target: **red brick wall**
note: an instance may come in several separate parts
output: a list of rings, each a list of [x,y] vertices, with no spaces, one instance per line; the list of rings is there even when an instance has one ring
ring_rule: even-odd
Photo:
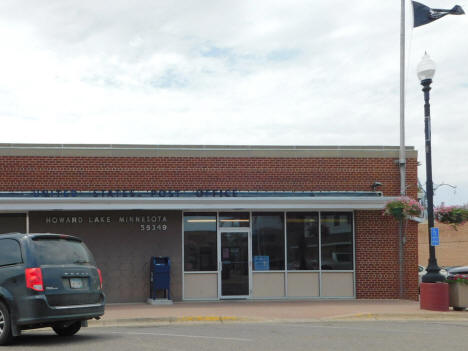
[[[178,190],[213,189],[309,191],[369,191],[376,180],[384,185],[379,189],[387,196],[397,196],[399,192],[399,170],[394,158],[299,158],[167,157],[153,158],[145,157],[17,157],[0,156],[0,191],[27,190],[137,190],[165,189]],[[393,220],[382,216],[380,211],[356,211],[356,274],[358,298],[399,298],[398,255],[398,224]],[[409,222],[406,229],[407,241],[405,248],[405,298],[417,299],[417,231],[416,224]],[[408,159],[407,170],[408,195],[415,197],[417,190],[417,159]]]
[[[57,189],[72,190],[99,190],[126,189],[141,190],[162,189],[185,190],[209,189],[266,190],[329,191],[369,191],[376,180],[384,184],[380,189],[386,196],[399,195],[399,171],[394,159],[390,158],[217,158],[174,157],[172,158],[120,157],[0,157],[0,191],[25,190],[52,190]],[[408,183],[413,185],[407,190],[415,197],[416,191],[416,159],[408,159]]]
[[[357,298],[366,298],[370,299],[379,298],[395,299],[400,297],[399,278],[399,247],[398,243],[399,229],[399,223],[392,218],[382,215],[382,211],[355,211],[355,239],[356,261],[356,290]],[[418,300],[418,275],[417,266],[418,262],[417,251],[417,223],[409,220],[405,225],[406,242],[404,246],[404,294],[402,298],[414,300]]]

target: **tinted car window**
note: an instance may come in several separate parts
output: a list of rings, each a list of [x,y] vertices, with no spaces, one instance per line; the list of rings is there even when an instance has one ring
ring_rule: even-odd
[[[0,239],[0,266],[10,265],[17,264],[22,262],[22,258],[21,251],[19,243],[15,240],[11,239]]]
[[[95,263],[93,258],[90,252],[83,243],[75,240],[43,238],[35,238],[33,241],[35,248],[35,253],[38,265],[50,265],[73,264],[71,263],[80,264],[85,264],[89,263],[94,265]]]

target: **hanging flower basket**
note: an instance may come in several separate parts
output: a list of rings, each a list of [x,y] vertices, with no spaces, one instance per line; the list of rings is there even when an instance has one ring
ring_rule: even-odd
[[[456,229],[457,226],[463,224],[468,221],[468,209],[460,207],[454,206],[441,206],[435,209],[435,217],[438,222],[451,225]]]
[[[391,216],[398,220],[407,219],[405,218],[411,217],[420,216],[423,211],[423,208],[419,202],[415,200],[408,197],[401,197],[397,199],[390,201],[386,203],[385,208],[383,214]]]

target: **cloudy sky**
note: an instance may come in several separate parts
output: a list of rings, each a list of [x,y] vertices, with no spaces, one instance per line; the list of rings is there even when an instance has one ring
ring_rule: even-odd
[[[81,0],[0,0],[0,143],[121,143],[144,144],[349,145],[399,145],[399,39],[400,1],[350,0],[250,0],[115,0],[111,1]],[[412,15],[408,0],[406,144],[418,148],[420,162],[419,177],[425,183],[423,97],[415,70],[426,49],[438,65],[431,93],[434,182],[451,184],[458,187],[441,186],[436,193],[436,203],[468,204],[468,16],[448,16],[425,26],[411,29]],[[449,8],[458,3],[468,12],[468,0],[424,0],[425,4],[434,8]]]

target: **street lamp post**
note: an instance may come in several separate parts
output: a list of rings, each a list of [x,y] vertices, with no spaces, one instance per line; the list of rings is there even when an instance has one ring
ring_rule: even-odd
[[[427,283],[443,282],[446,279],[440,273],[440,268],[437,263],[435,251],[435,247],[431,245],[431,230],[434,226],[433,193],[432,167],[431,144],[431,128],[430,115],[429,92],[431,88],[432,79],[435,73],[435,64],[426,52],[417,68],[417,74],[423,88],[425,104],[424,103],[425,126],[425,141],[426,163],[426,187],[427,201],[428,223],[429,251],[429,258],[427,272],[422,278],[422,282]]]

